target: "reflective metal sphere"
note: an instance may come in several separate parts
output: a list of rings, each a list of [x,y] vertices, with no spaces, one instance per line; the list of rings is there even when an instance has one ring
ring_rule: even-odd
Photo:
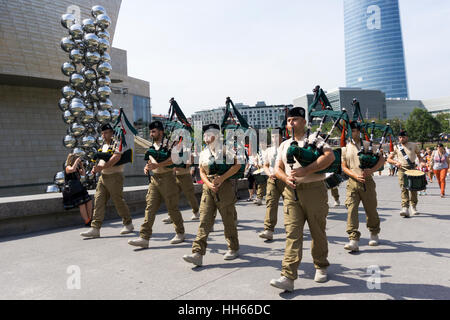
[[[101,135],[95,140],[97,140],[97,144],[100,146],[102,146],[104,143],[103,137]]]
[[[64,75],[69,76],[70,76],[76,72],[76,67],[73,63],[69,62],[65,62],[61,67],[61,70]]]
[[[104,100],[106,101],[101,101],[98,105],[98,110],[107,110],[111,109],[113,105],[112,104],[111,100],[109,99]]]
[[[97,89],[97,95],[100,101],[105,101],[109,98],[112,93],[111,89],[107,86],[102,86]]]
[[[85,89],[88,90],[92,88],[93,86],[93,82],[89,81],[86,80],[85,84],[84,85]],[[88,97],[86,90],[83,94],[83,97]]]
[[[60,191],[59,187],[55,184],[53,185],[51,185],[47,186],[46,193],[59,193]]]
[[[74,40],[81,40],[83,37],[83,29],[81,25],[79,24],[74,24],[69,28],[69,32],[71,36],[72,36]]]
[[[72,49],[70,52],[69,56],[73,63],[77,64],[82,62],[84,57],[84,55],[82,51],[78,49]]]
[[[120,114],[120,110],[118,109],[113,109],[111,113],[112,118],[112,122],[115,123],[117,120]]]
[[[95,70],[90,68],[85,68],[82,72],[86,80],[93,82],[94,81],[97,79],[97,74]]]
[[[108,111],[104,110],[102,110],[97,112],[96,117],[97,121],[103,124],[107,123],[111,121],[111,115]]]
[[[106,62],[111,63],[111,59],[110,55],[106,52],[104,52],[101,56],[101,57],[100,61],[102,62]]]
[[[76,45],[74,41],[69,37],[64,37],[61,41],[60,43],[61,47],[65,52],[69,52],[73,49],[74,49]]]
[[[94,89],[90,89],[88,92],[88,97],[93,100],[97,101],[98,99],[97,93],[96,89],[92,88]]]
[[[111,79],[107,76],[102,77],[98,78],[97,83],[99,87],[106,86],[110,86],[111,84]]]
[[[63,97],[70,100],[71,99],[74,97],[75,97],[76,93],[75,89],[70,86],[66,86],[62,88],[62,93]]]
[[[86,150],[86,154],[88,158],[92,159],[97,152],[97,149],[95,147],[91,147],[93,148],[90,148]],[[89,171],[91,171],[90,169]]]
[[[92,148],[96,143],[96,139],[92,136],[86,136],[82,138],[81,142],[81,146],[84,148]]]
[[[91,13],[93,17],[97,17],[97,16],[102,14],[106,14],[106,9],[103,7],[99,5],[96,5],[91,8]]]
[[[76,19],[74,15],[72,14],[66,13],[68,14],[63,14],[61,17],[61,24],[64,28],[68,29],[73,25],[75,24]]]
[[[76,123],[73,123],[71,126],[71,133],[72,133],[74,137],[80,137],[83,133],[84,135],[85,130],[86,130],[84,126],[80,124]]]
[[[64,171],[59,171],[61,172],[57,172],[54,177],[54,182],[57,186],[61,186],[64,185],[65,181],[65,176]]]
[[[64,137],[63,144],[66,148],[70,148],[71,149],[76,147],[77,146],[77,142],[76,138],[71,135],[67,135]]]
[[[81,122],[85,125],[86,125],[94,121],[95,119],[95,113],[91,110],[85,110],[85,111],[81,118]]]
[[[87,18],[89,19],[84,19],[82,22],[82,27],[84,32],[87,33],[94,33],[96,30],[95,21],[93,19]]]
[[[78,101],[73,101],[76,99],[73,99],[69,106],[69,110],[71,111],[72,115],[78,118],[84,117],[83,116],[86,110],[86,108],[83,103]]]
[[[88,33],[84,35],[83,40],[86,47],[91,50],[94,50],[98,48],[100,39],[95,33]]]
[[[86,62],[86,64],[91,65],[92,65],[96,64],[100,62],[101,56],[98,52],[86,52],[85,58]]]
[[[105,14],[101,14],[96,16],[95,24],[103,30],[107,29],[111,24],[111,20],[109,16]]]
[[[97,36],[100,38],[107,39],[105,40],[111,41],[110,39],[110,35],[108,31],[104,30],[102,30],[97,32]]]
[[[98,47],[99,52],[102,53],[106,52],[110,47],[110,43],[109,41],[105,39],[99,38]]]
[[[58,102],[58,105],[61,111],[63,111],[63,112],[69,109],[69,101],[67,99],[63,98]]]
[[[85,157],[85,151],[84,151],[80,148],[76,148],[71,152],[74,154],[79,157],[83,157],[81,158]]]
[[[75,73],[70,76],[70,81],[71,85],[75,88],[81,88],[84,86],[85,80],[83,75],[76,73]]]
[[[97,66],[97,70],[99,74],[99,75],[104,76],[109,76],[112,70],[112,69],[111,65],[107,62],[102,62]]]
[[[90,122],[89,123],[85,125],[86,129],[86,133],[90,135],[95,135],[97,134],[97,130],[96,127],[92,121]],[[94,117],[93,118],[95,121],[95,115],[93,112]]]
[[[63,120],[66,124],[70,124],[74,123],[75,119],[76,119],[75,116],[73,116],[69,110],[66,110],[63,114],[62,116]]]

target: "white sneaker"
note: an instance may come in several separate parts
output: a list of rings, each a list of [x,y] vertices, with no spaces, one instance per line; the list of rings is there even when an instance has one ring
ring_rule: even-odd
[[[350,252],[355,252],[359,251],[358,241],[356,240],[350,240],[349,243],[344,246],[344,249],[347,250],[352,251]]]
[[[197,211],[197,213],[193,213],[192,217],[191,218],[192,221],[198,220],[200,219],[200,215]]]
[[[181,243],[185,240],[185,236],[186,235],[182,234],[177,233],[174,238],[169,242],[172,244],[177,244]]]
[[[139,239],[130,240],[129,239],[128,244],[134,246],[144,248],[148,248],[149,246],[149,240],[148,240],[141,238],[137,238]]]
[[[416,208],[417,207],[411,206],[410,208],[412,216],[413,215],[418,215],[419,213]]]
[[[169,217],[162,219],[162,222],[166,224],[171,224],[172,222],[171,218]]]
[[[322,268],[320,269],[316,269],[316,271],[314,281],[320,283],[326,282],[328,280],[327,273],[327,268]]]
[[[202,264],[203,256],[199,253],[194,253],[190,255],[184,255],[183,258],[186,262],[194,264],[196,266],[202,266]]]
[[[133,232],[134,228],[133,224],[131,222],[129,225],[125,225],[120,232],[121,236],[122,235],[128,234]]]
[[[292,292],[294,289],[294,280],[288,278],[284,276],[280,277],[282,278],[277,279],[273,279],[270,281],[270,285],[277,288],[290,292]]]
[[[232,260],[236,259],[239,255],[239,251],[228,250],[224,256],[224,260]]]
[[[253,203],[259,206],[262,205],[262,199],[256,198],[258,199],[255,199]]]
[[[402,207],[402,209],[400,213],[400,216],[405,217],[409,217],[410,215],[409,216],[409,211],[408,207]]]
[[[336,202],[335,200],[333,207],[336,207],[334,208],[339,207],[341,206],[339,205],[341,205],[339,200],[337,200]]]
[[[370,240],[369,242],[369,246],[378,246],[379,242],[379,238],[377,234],[371,234]]]
[[[91,238],[99,238],[100,236],[100,229],[95,228],[91,227],[88,231],[80,233],[80,234],[82,237]]]
[[[259,233],[259,237],[262,238],[269,240],[273,240],[273,232],[269,230],[264,230],[264,231]]]

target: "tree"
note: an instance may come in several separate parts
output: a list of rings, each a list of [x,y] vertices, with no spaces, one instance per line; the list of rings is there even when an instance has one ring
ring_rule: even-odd
[[[427,111],[422,109],[417,108],[413,110],[406,122],[406,129],[408,133],[409,138],[413,141],[417,141],[422,143],[422,149],[425,142],[431,141],[435,139],[439,139],[439,134],[442,132],[441,127],[441,123],[435,118]]]
[[[436,116],[436,120],[440,121],[442,133],[450,133],[450,113],[441,113]]]

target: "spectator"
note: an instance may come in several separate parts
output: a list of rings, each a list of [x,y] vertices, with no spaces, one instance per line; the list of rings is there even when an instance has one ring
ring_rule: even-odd
[[[92,200],[88,193],[86,188],[81,184],[80,178],[85,175],[85,170],[81,158],[74,154],[70,153],[67,158],[65,166],[65,185],[63,193],[63,204],[65,209],[67,210],[79,207],[81,216],[85,222],[85,226],[89,227],[92,220]]]
[[[449,155],[446,151],[443,144],[438,144],[437,150],[433,152],[431,159],[433,166],[434,173],[438,182],[440,188],[441,198],[445,198],[446,176],[447,178],[448,169],[450,165],[450,160]]]

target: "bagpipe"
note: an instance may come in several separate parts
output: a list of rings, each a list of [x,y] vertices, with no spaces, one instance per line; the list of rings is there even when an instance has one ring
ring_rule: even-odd
[[[240,113],[229,96],[226,99],[226,107],[224,116],[222,122],[222,134],[227,130],[234,130],[241,129],[245,132],[249,129],[249,125],[245,119]],[[223,163],[217,163],[214,159],[210,159],[209,166],[209,175],[223,175],[232,168],[236,164],[226,164],[226,155],[224,155]],[[240,179],[244,178],[246,163],[240,165],[241,166],[238,172],[228,179]],[[234,151],[237,155],[237,148],[244,148],[244,146],[239,146],[235,136],[234,147]],[[235,120],[232,111],[235,114],[238,121]],[[245,154],[247,159],[249,155]]]
[[[315,97],[313,102],[308,109],[308,126],[306,135],[304,148],[299,146],[297,141],[293,141],[287,151],[287,162],[292,168],[296,161],[300,163],[302,167],[306,167],[317,160],[321,156],[324,154],[324,146],[327,143],[336,127],[342,128],[344,134],[344,127],[348,127],[349,121],[348,115],[346,109],[343,108],[342,111],[333,111],[329,102],[325,94],[321,88],[318,86],[314,89]],[[321,174],[324,173],[341,173],[341,148],[333,150],[335,159],[331,165],[325,169],[317,173]],[[319,138],[323,127],[328,118],[335,119],[332,127],[322,142],[319,142]],[[315,134],[315,138],[312,142],[308,141],[311,131],[312,120],[316,117],[323,117]],[[322,106],[322,111],[313,111],[319,101]],[[344,120],[344,125],[340,125],[341,120]]]
[[[371,126],[372,126],[372,130],[370,134],[369,145],[367,151],[363,146],[358,153],[359,158],[360,162],[360,168],[364,170],[365,169],[370,169],[376,166],[379,160],[381,155],[381,151],[382,147],[386,140],[387,134],[393,135],[393,131],[389,123],[385,125],[379,125],[375,124],[375,121],[372,121]],[[374,153],[373,148],[374,135],[376,129],[383,131],[381,140],[378,149]],[[365,128],[365,131],[369,131],[369,124],[365,124],[360,127]],[[381,171],[385,168],[383,166],[377,171]]]
[[[116,149],[119,148],[119,151],[122,152],[122,148],[127,147],[127,145],[125,137],[126,133],[125,128],[123,121],[134,135],[137,135],[137,130],[132,126],[122,108],[120,108],[120,113],[116,121],[113,126],[114,133],[112,138],[113,144],[108,148],[107,152],[102,152],[102,149],[99,149],[97,153],[94,154],[92,161],[95,162],[101,160],[108,162],[114,154]],[[133,162],[133,151],[131,148],[123,152],[120,159],[114,166],[117,166]]]
[[[178,144],[182,142],[183,138],[182,137],[177,141],[173,141],[169,146],[169,139],[175,129],[187,129],[192,135],[193,131],[191,126],[175,99],[171,97],[170,101],[169,114],[169,120],[164,125],[164,131],[162,141],[159,149],[156,149],[152,142],[150,142],[150,145],[144,156],[144,160],[147,162],[152,158],[158,163],[164,162],[172,156],[172,151],[174,147]],[[185,163],[180,164],[173,164],[166,167],[168,168],[187,168]],[[182,149],[178,154],[180,158],[183,157],[183,151]],[[179,122],[175,121],[175,116],[176,116]]]

